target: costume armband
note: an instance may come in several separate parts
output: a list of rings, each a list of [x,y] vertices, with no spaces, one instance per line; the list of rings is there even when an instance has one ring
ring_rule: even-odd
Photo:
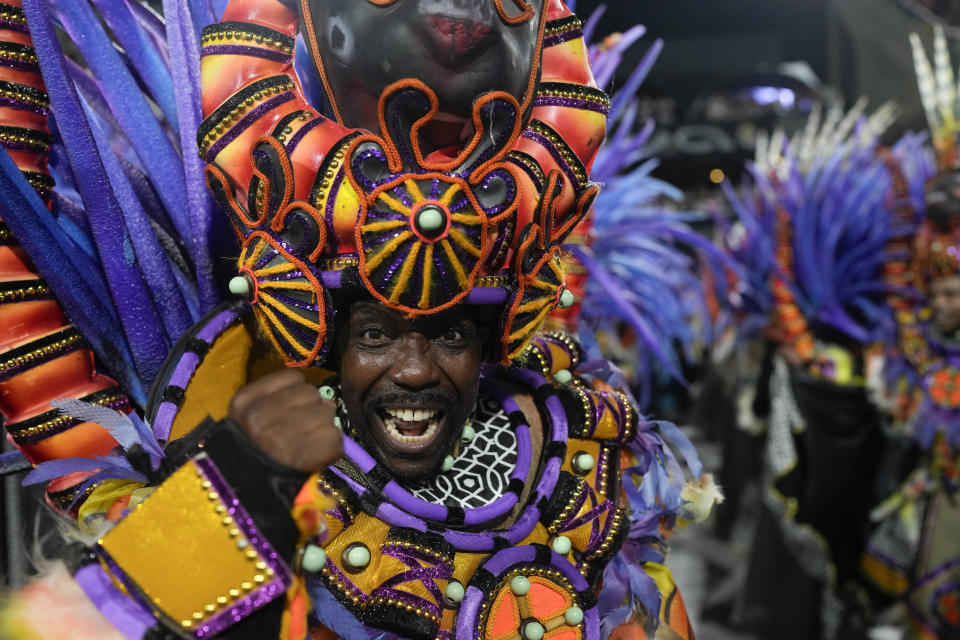
[[[300,532],[290,514],[293,498],[308,476],[280,466],[253,447],[230,421],[215,422],[209,419],[195,430],[200,436],[191,444],[196,453],[169,475],[148,498],[99,539],[87,559],[97,565],[77,571],[78,579],[106,616],[121,609],[129,613],[130,605],[103,604],[104,595],[91,593],[86,585],[105,582],[90,579],[92,571],[106,575],[113,588],[113,601],[122,593],[160,623],[160,627],[133,637],[164,637],[160,628],[184,638],[208,638],[230,628],[241,637],[274,638],[279,634],[284,601],[283,597],[293,580],[291,568]]]

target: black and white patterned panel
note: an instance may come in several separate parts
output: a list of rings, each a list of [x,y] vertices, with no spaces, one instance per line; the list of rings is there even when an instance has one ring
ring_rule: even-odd
[[[405,487],[417,497],[428,502],[457,506],[466,509],[479,508],[492,503],[506,493],[510,478],[516,466],[518,445],[510,420],[497,401],[489,395],[481,394],[471,423],[476,433],[473,441],[463,447],[450,470],[422,483]]]

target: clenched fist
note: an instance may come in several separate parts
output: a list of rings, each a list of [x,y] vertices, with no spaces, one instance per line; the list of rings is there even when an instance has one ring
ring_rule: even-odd
[[[289,467],[309,473],[322,471],[343,453],[342,433],[334,424],[336,408],[333,402],[321,398],[316,388],[305,381],[303,373],[292,368],[268,375],[241,388],[232,399],[229,408],[229,416],[259,449],[276,461]]]

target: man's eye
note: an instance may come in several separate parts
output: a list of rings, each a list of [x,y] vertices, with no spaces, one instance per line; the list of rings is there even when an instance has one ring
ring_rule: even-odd
[[[367,328],[362,331],[360,336],[363,341],[368,342],[381,342],[385,340],[387,336],[382,329],[376,328]]]
[[[460,342],[466,339],[465,333],[461,329],[455,328],[449,328],[440,333],[439,339],[445,342]]]

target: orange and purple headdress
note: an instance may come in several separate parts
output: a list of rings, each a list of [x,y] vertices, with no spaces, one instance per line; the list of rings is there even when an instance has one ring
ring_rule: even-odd
[[[604,136],[609,100],[594,84],[577,18],[558,0],[535,2],[489,0],[501,30],[519,29],[532,38],[519,89],[493,89],[468,97],[466,140],[438,145],[435,131],[450,127],[449,106],[464,97],[432,75],[356,81],[335,77],[340,55],[366,45],[315,3],[272,0],[231,0],[221,22],[204,29],[201,46],[204,121],[198,133],[199,154],[208,164],[208,183],[227,210],[242,246],[239,268],[261,327],[292,367],[322,363],[330,344],[334,290],[358,290],[409,316],[431,315],[462,303],[502,305],[500,360],[515,359],[554,309],[575,297],[565,289],[559,246],[589,210],[599,188],[590,181],[589,167]],[[482,48],[490,28],[461,17],[425,14],[434,44]],[[292,62],[300,29],[324,89],[328,103],[325,113],[307,101]],[[352,7],[385,19],[411,0],[355,2]],[[410,51],[391,51],[382,63],[403,66],[405,56],[419,55],[412,41]],[[372,85],[381,91],[374,107],[356,98]],[[424,77],[445,86],[429,86]]]

